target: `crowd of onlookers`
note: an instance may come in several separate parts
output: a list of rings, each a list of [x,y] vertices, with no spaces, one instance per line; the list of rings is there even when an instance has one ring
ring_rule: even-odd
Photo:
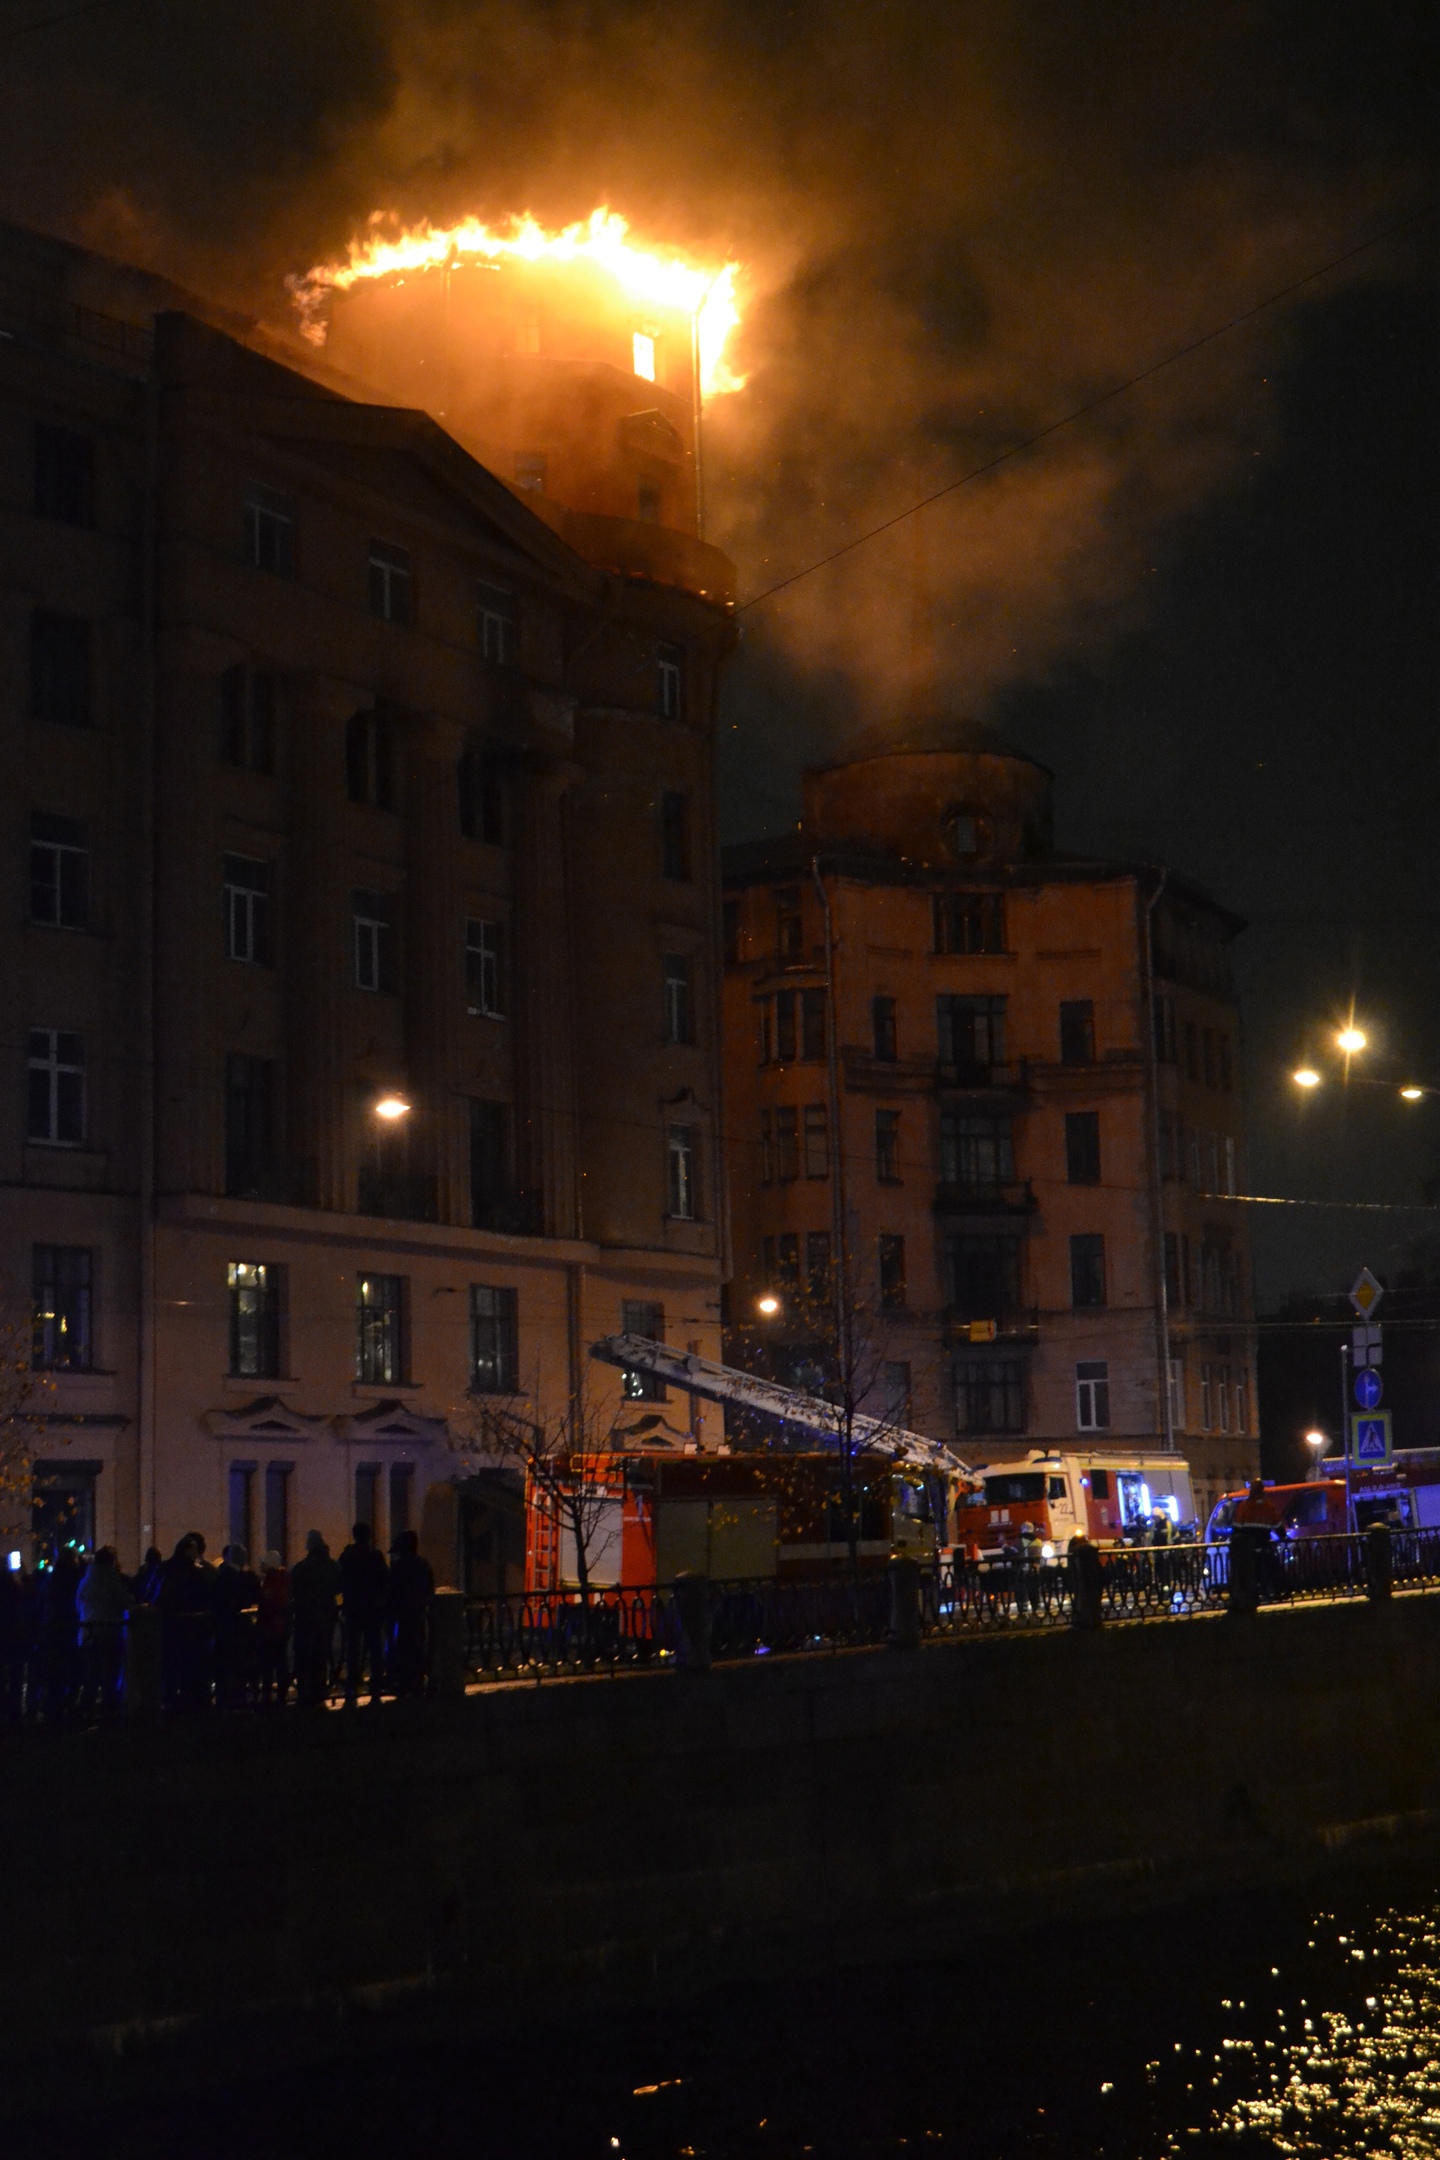
[[[337,1560],[318,1530],[307,1533],[304,1556],[289,1567],[272,1551],[254,1569],[243,1546],[227,1545],[217,1565],[206,1560],[206,1539],[196,1531],[181,1538],[167,1560],[152,1546],[133,1577],[122,1572],[114,1547],[102,1546],[89,1556],[72,1544],[60,1544],[31,1571],[0,1568],[0,1723],[13,1725],[28,1717],[53,1724],[104,1717],[121,1708],[126,1685],[127,1645],[137,1611],[153,1608],[158,1629],[161,1695],[166,1709],[176,1712],[282,1706],[291,1700],[316,1709],[339,1694],[348,1702],[423,1694],[427,1677],[427,1620],[435,1583],[413,1530],[398,1534],[387,1560],[361,1522]]]

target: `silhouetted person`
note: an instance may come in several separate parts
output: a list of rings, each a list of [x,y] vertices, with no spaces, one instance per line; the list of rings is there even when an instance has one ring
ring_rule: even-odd
[[[321,1533],[313,1529],[307,1533],[305,1555],[290,1572],[290,1584],[297,1697],[301,1707],[319,1708],[327,1696],[341,1574]]]
[[[55,1552],[50,1566],[43,1574],[39,1588],[39,1661],[43,1678],[45,1715],[48,1722],[61,1722],[75,1710],[82,1674],[76,1594],[84,1571],[82,1560],[72,1545],[60,1545]]]
[[[196,1711],[208,1705],[213,1621],[212,1571],[203,1565],[199,1554],[204,1541],[192,1532],[180,1539],[170,1559],[164,1563],[157,1601],[161,1615],[162,1674],[166,1707],[174,1711]]]
[[[362,1667],[368,1674],[371,1704],[380,1701],[385,1679],[385,1633],[389,1572],[384,1556],[375,1548],[370,1524],[358,1521],[352,1527],[352,1542],[343,1550],[338,1563],[341,1583],[345,1662],[345,1700],[353,1705],[358,1698]]]
[[[246,1548],[234,1543],[225,1548],[221,1564],[214,1572],[212,1587],[215,1618],[215,1670],[217,1699],[223,1706],[234,1707],[243,1701],[253,1672],[254,1625],[260,1590],[260,1577],[249,1566]]]
[[[391,1681],[398,1696],[422,1695],[425,1687],[427,1614],[434,1589],[433,1569],[419,1553],[418,1535],[413,1531],[404,1531],[393,1542],[389,1578],[389,1607],[391,1619],[390,1658]]]
[[[131,1579],[131,1591],[136,1602],[153,1605],[157,1602],[164,1573],[164,1563],[160,1549],[152,1544],[146,1550],[140,1567]]]
[[[120,1570],[114,1547],[99,1547],[79,1584],[76,1594],[84,1672],[84,1695],[87,1711],[100,1716],[109,1716],[118,1708],[124,1659],[124,1629],[130,1601],[130,1587]]]
[[[1279,1509],[1267,1493],[1264,1480],[1257,1476],[1251,1480],[1245,1497],[1236,1505],[1231,1518],[1231,1567],[1238,1566],[1243,1575],[1247,1547],[1257,1597],[1269,1596],[1275,1588],[1273,1564],[1273,1537],[1281,1522]]]
[[[30,1646],[30,1608],[29,1587],[23,1571],[0,1564],[0,1722],[9,1727],[19,1723],[23,1715],[25,1670]]]
[[[289,1648],[291,1628],[290,1572],[283,1566],[278,1552],[270,1551],[262,1559],[256,1621],[259,1693],[261,1704],[284,1706],[289,1692]]]

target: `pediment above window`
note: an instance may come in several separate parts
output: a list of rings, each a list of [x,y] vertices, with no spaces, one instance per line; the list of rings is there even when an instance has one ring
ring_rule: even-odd
[[[237,1409],[212,1410],[206,1413],[205,1422],[212,1435],[221,1438],[277,1442],[283,1440],[308,1441],[323,1437],[329,1421],[322,1416],[306,1416],[292,1410],[277,1396],[265,1396]]]

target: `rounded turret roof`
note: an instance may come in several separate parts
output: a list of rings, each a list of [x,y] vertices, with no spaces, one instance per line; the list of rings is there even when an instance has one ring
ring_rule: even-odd
[[[828,770],[887,756],[925,754],[999,756],[1030,765],[1053,779],[1050,769],[991,726],[972,718],[933,712],[911,714],[865,728],[844,741],[821,769]]]

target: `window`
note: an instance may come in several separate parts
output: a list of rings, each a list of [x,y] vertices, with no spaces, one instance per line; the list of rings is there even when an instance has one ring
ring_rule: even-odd
[[[380,1529],[379,1506],[380,1466],[376,1464],[357,1464],[354,1471],[353,1508],[352,1521],[362,1523],[369,1529],[372,1539],[378,1542]]]
[[[89,1370],[94,1360],[92,1339],[94,1255],[90,1248],[37,1244],[33,1249],[34,1316],[31,1361],[34,1368],[49,1370]]]
[[[1101,1178],[1099,1116],[1097,1112],[1072,1112],[1065,1115],[1066,1176],[1070,1184],[1099,1184]]]
[[[816,1306],[828,1304],[832,1295],[831,1242],[829,1233],[812,1231],[806,1234],[805,1244],[806,1262],[806,1285],[808,1298]]]
[[[228,959],[255,964],[267,964],[270,957],[269,926],[269,865],[264,861],[228,854],[223,857],[223,894],[225,925],[225,952]]]
[[[1201,1430],[1207,1432],[1213,1429],[1214,1421],[1214,1368],[1208,1361],[1201,1364],[1201,1386],[1200,1390],[1201,1408],[1200,1420]]]
[[[410,554],[405,548],[373,538],[370,543],[368,569],[368,604],[371,613],[391,623],[408,624],[413,621],[413,574]]]
[[[894,1062],[898,1057],[896,1000],[891,996],[876,995],[872,1000],[872,1026],[873,1056],[879,1062]]]
[[[1175,1017],[1173,999],[1167,994],[1159,993],[1155,996],[1152,1015],[1154,1054],[1157,1061],[1173,1065],[1177,1063],[1177,1045]]]
[[[503,969],[503,925],[475,918],[466,922],[465,971],[467,1010],[472,1016],[505,1017]]]
[[[774,1173],[776,1182],[792,1182],[799,1176],[799,1112],[795,1106],[779,1106],[774,1113]]]
[[[1025,1431],[1025,1392],[1023,1359],[1010,1357],[966,1357],[956,1358],[953,1369],[956,1430],[961,1435],[1017,1433]]]
[[[89,925],[89,853],[87,829],[83,822],[38,811],[30,819],[30,918],[35,924],[81,930]]]
[[[1092,1000],[1062,1000],[1060,1007],[1060,1061],[1066,1065],[1085,1065],[1095,1062],[1094,1006]]]
[[[245,503],[244,558],[250,566],[287,579],[294,574],[294,528],[293,507],[288,498],[268,488],[256,485],[248,490]]]
[[[512,1394],[518,1389],[518,1292],[512,1288],[472,1284],[470,1289],[471,1385],[473,1392],[487,1394]]]
[[[366,992],[392,992],[395,986],[393,913],[395,904],[393,895],[357,890],[352,895],[353,960],[355,987]]]
[[[799,1291],[799,1242],[797,1234],[787,1233],[775,1238],[765,1238],[763,1246],[764,1266],[767,1280],[780,1288]]]
[[[1106,1301],[1105,1243],[1102,1234],[1086,1233],[1070,1237],[1071,1294],[1073,1306],[1077,1308],[1105,1306]]]
[[[392,1542],[411,1528],[413,1515],[414,1466],[407,1463],[390,1463],[388,1475],[389,1531]]]
[[[253,1197],[271,1190],[274,1165],[275,1102],[275,1066],[270,1060],[242,1053],[228,1053],[225,1060],[224,1109],[225,1192],[231,1197]]]
[[[87,727],[92,721],[92,626],[89,618],[37,608],[30,616],[29,653],[30,714],[37,720]]]
[[[1173,1311],[1182,1307],[1181,1240],[1177,1232],[1165,1231],[1163,1245],[1164,1259],[1165,1292],[1167,1304]]]
[[[1014,1181],[1012,1129],[1009,1120],[942,1113],[940,1124],[940,1183],[972,1193],[991,1192]]]
[[[829,1176],[828,1107],[824,1103],[805,1105],[803,1112],[803,1140],[804,1174],[808,1180],[823,1180]]]
[[[351,802],[392,812],[397,808],[395,729],[388,716],[364,709],[352,715],[346,727],[346,790]]]
[[[637,331],[632,336],[632,364],[634,375],[652,383],[656,380],[656,341],[653,335]]]
[[[488,583],[479,583],[476,588],[478,641],[481,659],[492,664],[508,666],[514,664],[518,651],[518,631],[515,598],[508,590]]]
[[[263,1263],[236,1261],[228,1264],[227,1275],[229,1318],[229,1372],[236,1377],[278,1377],[280,1373],[279,1300],[279,1269]]]
[[[356,1305],[356,1349],[355,1378],[362,1383],[373,1385],[401,1383],[406,1379],[403,1320],[404,1279],[394,1275],[363,1275],[357,1278]]]
[[[496,1218],[504,1207],[509,1195],[509,1111],[505,1102],[472,1098],[469,1103],[470,1187],[472,1221],[476,1227],[499,1227]]]
[[[943,1250],[947,1303],[956,1319],[995,1319],[1020,1305],[1020,1247],[1018,1237],[1006,1234],[959,1234],[945,1237]]]
[[[86,1134],[86,1080],[84,1042],[78,1034],[54,1029],[31,1029],[28,1038],[27,1113],[27,1137],[31,1142],[65,1146],[83,1146]]]
[[[989,1084],[993,1070],[1004,1063],[1005,1047],[1006,998],[1002,995],[963,995],[941,994],[936,999],[938,1053],[941,1066],[961,1084]]]
[[[1242,1436],[1248,1435],[1250,1429],[1248,1375],[1247,1370],[1242,1367],[1237,1372],[1234,1384],[1234,1425],[1236,1433]]]
[[[660,803],[662,873],[669,880],[689,882],[692,876],[690,837],[690,797],[682,792],[668,790],[662,793]]]
[[[255,1465],[233,1462],[228,1469],[227,1516],[228,1542],[231,1547],[241,1549],[248,1559],[254,1557],[253,1534],[253,1521]]]
[[[663,961],[663,1040],[670,1044],[692,1044],[695,1040],[694,1005],[692,987],[692,963],[686,955],[666,954]]]
[[[1087,1361],[1076,1364],[1076,1428],[1083,1432],[1109,1430],[1110,1422],[1108,1364],[1103,1361]],[[1091,1472],[1091,1493],[1097,1498],[1107,1498],[1109,1493],[1100,1491],[1096,1473]]]
[[[901,1182],[900,1159],[900,1112],[878,1109],[875,1113],[875,1163],[877,1180],[891,1184]]]
[[[1188,1079],[1195,1083],[1200,1080],[1199,1031],[1194,1023],[1186,1022],[1184,1027],[1185,1067]]]
[[[267,776],[274,771],[276,680],[274,674],[237,664],[223,671],[219,683],[219,744],[221,761],[227,764]]]
[[[808,989],[800,992],[801,1044],[800,1054],[804,1061],[817,1061],[826,1056],[826,992],[822,989]]]
[[[543,494],[546,487],[548,464],[546,453],[539,451],[521,451],[516,454],[514,465],[515,486],[525,492]]]
[[[1183,1357],[1169,1359],[1167,1382],[1170,1420],[1172,1431],[1180,1431],[1184,1429],[1186,1408]]]
[[[504,834],[504,787],[502,767],[499,758],[487,752],[480,741],[472,736],[462,753],[457,767],[459,823],[462,836],[491,845],[502,845]]]
[[[772,1111],[768,1107],[759,1111],[759,1183],[763,1186],[770,1186],[775,1180],[775,1167]]]
[[[675,1220],[697,1220],[699,1216],[698,1161],[694,1127],[674,1123],[667,1130],[667,1214]]]
[[[1230,1429],[1230,1366],[1223,1365],[1218,1368],[1217,1377],[1217,1402],[1219,1430],[1223,1433],[1228,1433]]]
[[[904,1309],[907,1299],[905,1240],[902,1234],[882,1234],[878,1240],[878,1277],[879,1301],[882,1310],[891,1311]]]
[[[1004,897],[997,893],[980,894],[956,893],[936,895],[933,903],[934,923],[934,949],[939,954],[975,954],[1004,952]]]
[[[1214,1088],[1218,1083],[1214,1030],[1205,1027],[1201,1032],[1202,1071],[1205,1087]]]
[[[293,1464],[273,1462],[266,1465],[264,1478],[265,1550],[278,1555],[282,1566],[288,1566],[290,1554],[290,1482]]]
[[[1229,1035],[1221,1031],[1217,1037],[1218,1074],[1221,1090],[1231,1093],[1233,1086],[1232,1049]]]
[[[783,959],[799,958],[803,951],[803,921],[800,889],[794,886],[777,888],[774,893],[777,955]]]
[[[667,719],[680,719],[683,714],[684,670],[684,651],[681,646],[671,643],[662,643],[656,649],[657,691],[657,708],[661,716]]]
[[[91,527],[94,522],[94,445],[90,438],[66,428],[37,422],[35,442],[35,515],[80,527]]]
[[[622,1304],[622,1333],[660,1344],[664,1339],[664,1309],[658,1304],[642,1301],[624,1300]],[[628,1399],[643,1401],[663,1401],[667,1399],[665,1383],[652,1372],[627,1369],[622,1374],[622,1392]]]
[[[908,1362],[899,1361],[887,1362],[882,1365],[881,1382],[881,1416],[893,1429],[909,1429],[912,1414],[911,1391],[911,1368]]]
[[[792,1061],[798,1053],[802,1059],[814,1062],[826,1057],[826,992],[819,988],[800,991],[777,992],[773,1001],[773,1026],[767,1013],[762,1019],[762,1053],[767,1061],[786,1063]]]

